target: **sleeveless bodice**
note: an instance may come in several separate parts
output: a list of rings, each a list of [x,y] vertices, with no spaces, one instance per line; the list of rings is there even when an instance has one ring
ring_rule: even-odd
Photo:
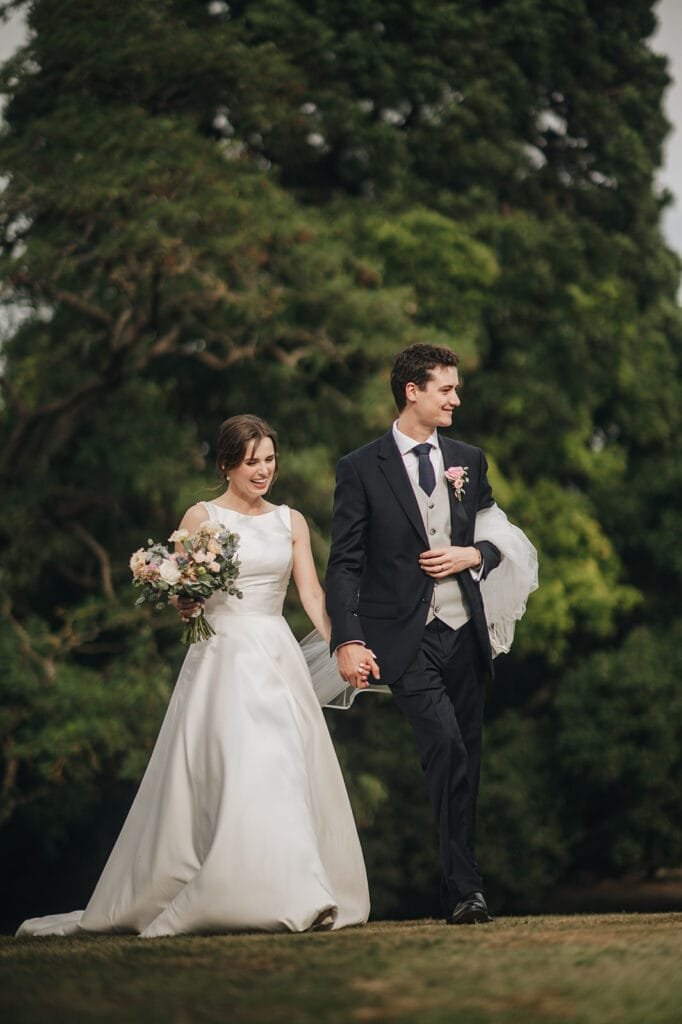
[[[240,563],[240,570],[236,585],[242,593],[242,599],[219,591],[206,601],[205,610],[209,620],[226,615],[282,615],[283,605],[290,577],[293,557],[291,526],[291,511],[288,506],[282,505],[267,513],[255,516],[242,514],[207,501],[205,505],[210,519],[220,523],[239,537],[237,552]]]

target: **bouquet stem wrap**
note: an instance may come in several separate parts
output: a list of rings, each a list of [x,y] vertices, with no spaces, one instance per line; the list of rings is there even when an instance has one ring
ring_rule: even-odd
[[[188,646],[194,643],[208,639],[215,634],[215,631],[206,618],[203,609],[198,614],[194,616],[186,623],[181,636],[181,642]]]

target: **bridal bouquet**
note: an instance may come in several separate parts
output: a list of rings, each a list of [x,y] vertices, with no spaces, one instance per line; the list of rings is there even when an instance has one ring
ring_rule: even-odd
[[[236,555],[239,537],[220,524],[207,520],[192,534],[184,529],[174,531],[168,539],[168,543],[179,543],[184,550],[172,553],[164,544],[148,541],[148,547],[139,549],[131,555],[130,566],[133,576],[133,585],[141,589],[141,595],[136,602],[138,606],[147,601],[155,603],[157,608],[161,608],[174,596],[201,599],[209,598],[215,591],[224,591],[241,599],[242,595],[235,585],[239,572],[239,560]],[[205,618],[203,608],[186,625],[182,635],[182,643],[189,644],[209,638],[216,632]]]

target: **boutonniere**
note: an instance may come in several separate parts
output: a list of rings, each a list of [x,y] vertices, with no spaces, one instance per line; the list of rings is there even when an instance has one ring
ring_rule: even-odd
[[[461,501],[465,491],[464,485],[468,482],[468,467],[457,466],[453,466],[446,469],[445,474],[446,479],[454,489],[456,499]]]

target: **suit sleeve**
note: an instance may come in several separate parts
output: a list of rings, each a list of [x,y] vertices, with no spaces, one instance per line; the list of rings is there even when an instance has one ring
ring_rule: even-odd
[[[358,474],[350,459],[346,456],[338,461],[332,523],[332,541],[325,581],[327,610],[332,624],[331,649],[332,653],[340,644],[356,641],[364,643],[363,631],[357,614],[359,586],[365,562],[365,548],[369,509],[366,493]]]
[[[473,545],[481,552],[482,562],[482,570],[479,580],[482,580],[499,565],[502,556],[498,548],[489,541],[482,540]],[[485,456],[481,451],[481,458],[478,493],[477,512],[491,507],[495,503],[487,475],[488,464]]]

